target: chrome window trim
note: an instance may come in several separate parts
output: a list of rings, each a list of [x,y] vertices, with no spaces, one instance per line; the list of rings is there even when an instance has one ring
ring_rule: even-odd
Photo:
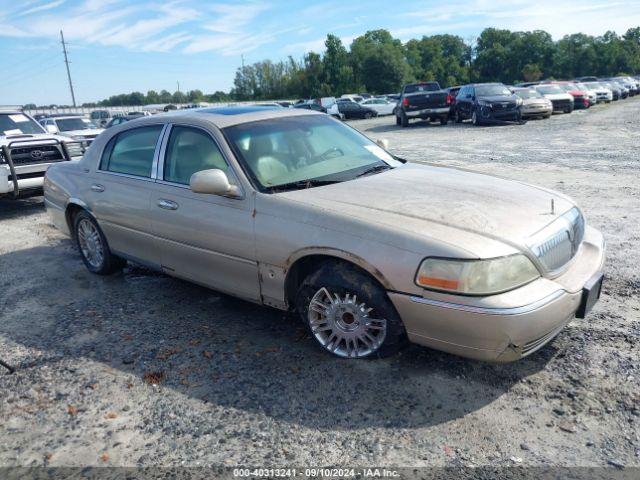
[[[232,172],[230,176],[227,172],[227,175],[230,179],[232,184],[236,186],[240,189],[240,196],[232,197],[222,196],[235,200],[241,200],[245,198],[246,194],[245,190],[230,160],[224,151],[219,142],[211,132],[207,128],[189,123],[169,123],[167,127],[159,152],[158,162],[155,182],[160,184],[183,188],[190,190],[188,185],[164,180],[164,168],[166,161],[167,147],[172,131],[174,127],[186,127],[200,130],[207,134],[215,144],[228,167],[228,172]]]
[[[486,315],[519,315],[529,313],[539,309],[556,300],[566,292],[563,290],[558,290],[541,299],[524,306],[516,307],[499,308],[479,307],[429,299],[423,297],[411,296],[410,300],[415,303],[419,303],[437,307],[450,309],[479,314]]]
[[[161,131],[154,151],[154,155],[151,173],[151,179],[153,180],[157,178],[157,174],[159,166],[160,154],[164,140],[167,135],[167,131],[170,130],[170,124],[165,124]]]

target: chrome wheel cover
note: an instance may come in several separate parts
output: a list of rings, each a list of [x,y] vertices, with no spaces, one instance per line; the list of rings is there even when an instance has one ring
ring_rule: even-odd
[[[83,218],[78,222],[77,231],[78,241],[82,255],[92,267],[96,268],[96,269],[101,267],[104,261],[104,250],[99,232],[94,224],[87,219]]]
[[[328,289],[324,287],[317,291],[310,301],[308,311],[308,320],[313,334],[322,346],[330,352],[344,358],[359,358],[367,356],[379,349],[385,339],[387,323],[386,319],[371,318],[369,314],[373,309],[368,307],[365,303],[358,303],[356,296],[346,293],[342,299],[338,293],[331,294]]]

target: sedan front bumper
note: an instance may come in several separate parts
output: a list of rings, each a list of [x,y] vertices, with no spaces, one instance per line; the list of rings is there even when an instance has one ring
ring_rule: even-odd
[[[389,292],[389,296],[404,323],[410,341],[447,352],[479,360],[502,362],[513,361],[533,353],[552,339],[575,317],[583,299],[583,287],[602,272],[605,247],[604,240],[600,232],[588,227],[580,250],[567,270],[555,279],[541,278],[521,288],[489,297],[465,297],[425,291],[423,296]]]

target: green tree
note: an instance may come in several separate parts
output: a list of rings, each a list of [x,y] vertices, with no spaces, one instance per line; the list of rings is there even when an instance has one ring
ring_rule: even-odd
[[[340,38],[329,33],[325,42],[326,50],[322,61],[323,69],[323,82],[330,93],[336,96],[349,92],[353,87],[353,71],[349,61],[349,55]]]
[[[530,82],[537,81],[541,78],[543,74],[538,65],[536,64],[526,64],[522,70],[522,77],[525,81]]]
[[[405,56],[405,48],[401,41],[393,38],[387,30],[376,30],[366,32],[363,36],[356,38],[351,45],[351,62],[354,74],[354,86],[357,91],[361,84],[369,93],[386,93],[398,91],[401,87],[411,76],[411,70]]]

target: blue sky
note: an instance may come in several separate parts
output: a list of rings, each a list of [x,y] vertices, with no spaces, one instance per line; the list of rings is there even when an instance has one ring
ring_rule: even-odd
[[[298,60],[308,50],[321,52],[326,33],[335,33],[348,45],[352,39],[370,29],[385,28],[402,40],[440,33],[454,33],[471,40],[484,28],[490,26],[520,30],[544,29],[556,38],[579,31],[594,35],[613,30],[621,34],[631,27],[640,25],[640,0],[525,0],[381,1],[375,0],[273,1],[121,0],[0,0],[0,50],[2,58],[0,104],[49,103],[71,103],[59,40],[59,30],[63,28],[67,42],[78,103],[99,100],[115,93],[166,89],[175,92],[178,80],[182,91],[199,88],[206,93],[230,88],[243,54],[246,64],[268,58],[275,60],[291,55]]]

